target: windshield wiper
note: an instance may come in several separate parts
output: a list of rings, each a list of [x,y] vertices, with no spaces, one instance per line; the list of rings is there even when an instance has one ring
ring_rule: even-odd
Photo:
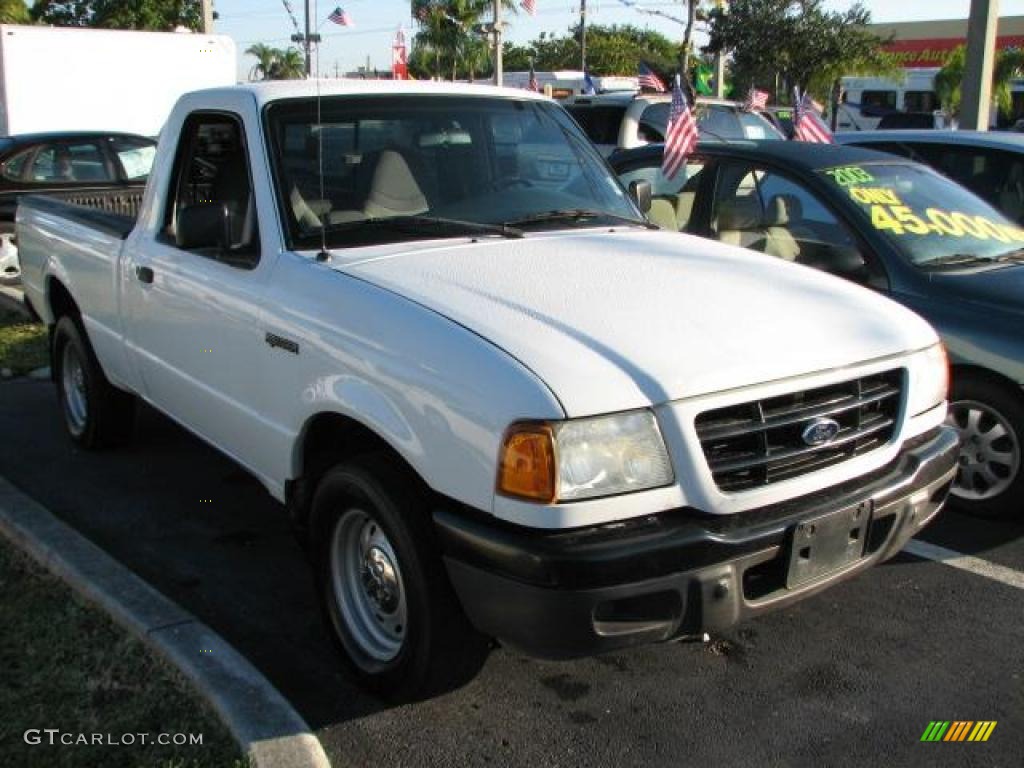
[[[413,234],[428,234],[447,233],[454,235],[492,234],[508,238],[521,238],[525,235],[522,230],[505,224],[492,224],[461,220],[418,215],[406,215],[392,217],[370,218],[349,222],[342,222],[326,227],[331,231],[347,231],[373,229],[391,229]]]
[[[1009,262],[1024,262],[1024,248],[1021,248],[1008,252],[997,257],[994,260],[1002,263]]]
[[[967,253],[959,253],[955,254],[951,254],[931,259],[920,265],[923,268],[928,269],[950,267],[966,266],[978,264],[986,264],[995,262],[997,259],[993,257]]]
[[[641,219],[637,219],[617,214],[578,208],[572,209],[558,209],[534,214],[510,221],[504,224],[517,226],[556,221],[582,221],[597,218],[604,218],[634,226],[640,226],[650,229],[659,229],[656,225]]]

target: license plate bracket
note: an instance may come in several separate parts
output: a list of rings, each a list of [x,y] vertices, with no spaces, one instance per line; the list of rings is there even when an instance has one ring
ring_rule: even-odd
[[[853,506],[807,519],[796,525],[792,532],[787,580],[787,588],[794,588],[839,570],[863,557],[872,517],[872,503],[868,501]]]

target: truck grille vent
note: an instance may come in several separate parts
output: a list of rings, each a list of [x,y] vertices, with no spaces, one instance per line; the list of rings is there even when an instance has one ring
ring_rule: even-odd
[[[900,409],[903,375],[899,369],[842,383],[722,408],[700,414],[695,423],[698,436],[716,484],[723,491],[735,492],[783,481],[842,462],[881,447],[892,438]],[[808,444],[804,437],[805,430],[817,419],[830,419],[838,424],[838,431],[832,439],[819,445]]]

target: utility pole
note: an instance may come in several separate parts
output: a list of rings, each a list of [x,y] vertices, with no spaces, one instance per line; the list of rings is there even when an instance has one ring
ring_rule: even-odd
[[[214,31],[214,23],[213,0],[201,0],[202,12],[202,26],[201,31],[205,34],[212,34]]]
[[[493,0],[493,22],[491,32],[493,36],[494,51],[493,55],[494,63],[494,84],[497,86],[503,86],[503,53],[502,30],[503,24],[501,18],[501,0]]]
[[[962,88],[961,127],[970,130],[988,130],[992,103],[991,86],[996,47],[996,34],[998,22],[998,0],[971,0],[967,37],[966,61]]]
[[[580,21],[581,29],[580,33],[581,55],[581,70],[586,72],[586,0],[580,0]]]
[[[311,38],[311,23],[310,0],[305,0],[305,24],[304,37],[305,59],[305,66],[307,78],[312,75],[312,57],[311,53],[312,47]]]
[[[291,36],[291,41],[302,46],[305,54],[305,70],[307,78],[312,75],[312,49],[313,45],[321,41],[321,35],[311,32],[311,23],[310,0],[305,0],[305,34],[297,33]]]

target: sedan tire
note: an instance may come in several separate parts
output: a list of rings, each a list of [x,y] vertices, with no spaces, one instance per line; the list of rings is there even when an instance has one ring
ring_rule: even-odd
[[[971,373],[955,374],[950,400],[948,423],[957,428],[962,438],[959,469],[950,500],[951,506],[961,511],[984,517],[1008,517],[1021,514],[1024,500],[1024,393],[996,380]]]

